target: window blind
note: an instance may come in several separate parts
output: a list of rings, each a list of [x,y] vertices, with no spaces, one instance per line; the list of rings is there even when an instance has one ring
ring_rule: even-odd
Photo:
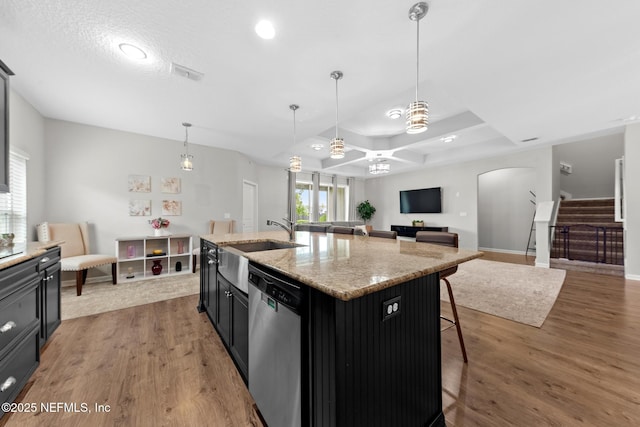
[[[28,157],[11,150],[9,161],[10,189],[11,193],[0,193],[0,233],[15,233],[14,242],[27,242],[27,163]]]

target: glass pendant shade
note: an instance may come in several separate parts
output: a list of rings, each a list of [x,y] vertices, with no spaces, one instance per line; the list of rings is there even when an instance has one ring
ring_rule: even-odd
[[[340,159],[344,158],[345,154],[345,148],[344,139],[338,136],[338,81],[343,77],[343,73],[340,71],[334,71],[330,73],[330,77],[335,80],[336,90],[336,109],[335,132],[335,138],[332,139],[330,143],[330,158],[335,159]]]
[[[296,173],[301,171],[302,165],[302,161],[300,156],[296,155],[290,157],[290,164],[289,168],[290,172]],[[296,145],[296,110],[300,108],[299,105],[293,104],[289,105],[289,107],[293,113],[293,142],[294,148]]]
[[[428,104],[423,101],[414,101],[408,105],[406,113],[406,132],[409,134],[415,134],[423,132],[428,129]]]
[[[187,171],[193,171],[193,161],[192,163],[193,156],[188,153],[188,130],[191,124],[186,122],[181,124],[185,127],[185,139],[184,143],[185,153],[181,155],[181,159],[180,166],[182,170]]]
[[[187,171],[192,171],[193,169],[193,164],[192,162],[193,156],[188,154],[182,154],[181,156],[181,160],[180,165],[182,170]]]
[[[330,157],[333,159],[340,159],[344,158],[345,153],[344,146],[344,140],[341,138],[335,138],[331,140],[330,145]]]
[[[300,156],[292,156],[290,159],[290,166],[289,170],[292,172],[296,173],[301,171],[301,165],[302,161]]]
[[[390,170],[390,165],[386,163],[376,163],[369,165],[369,173],[375,175],[388,173]]]

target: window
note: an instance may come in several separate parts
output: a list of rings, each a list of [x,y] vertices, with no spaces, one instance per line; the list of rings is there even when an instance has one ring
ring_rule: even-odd
[[[10,176],[10,193],[4,193],[0,194],[0,231],[2,234],[9,233],[14,233],[14,242],[27,242],[27,199],[26,195],[27,189],[26,185],[27,165],[28,157],[24,155],[11,151],[9,160],[10,166],[9,174]]]
[[[295,202],[296,210],[296,214],[297,222],[309,222],[311,218],[312,210],[312,184],[304,182],[296,182]]]
[[[334,185],[330,181],[331,177],[328,177],[330,182],[325,182],[327,177],[322,176],[323,179],[315,189],[312,181],[297,181],[296,184],[295,204],[296,208],[297,222],[307,222],[316,220],[321,222],[334,221],[345,221],[349,220],[348,210],[349,200],[349,188],[347,184],[341,182],[338,178],[336,207],[334,211]],[[314,206],[315,194],[317,194],[318,206]]]

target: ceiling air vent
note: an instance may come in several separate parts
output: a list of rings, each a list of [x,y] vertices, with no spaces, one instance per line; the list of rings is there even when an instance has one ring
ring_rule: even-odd
[[[533,138],[529,138],[521,140],[521,142],[530,142],[535,141],[539,139],[538,137],[531,137]]]
[[[199,81],[203,78],[204,74],[200,72],[196,71],[184,66],[175,63],[171,63],[171,73],[195,81]]]

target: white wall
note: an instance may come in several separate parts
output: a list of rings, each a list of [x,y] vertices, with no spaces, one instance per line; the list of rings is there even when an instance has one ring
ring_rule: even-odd
[[[450,165],[408,173],[369,179],[365,181],[365,196],[378,209],[371,223],[375,229],[389,229],[391,225],[410,225],[413,219],[423,219],[426,225],[448,226],[450,231],[458,233],[461,247],[471,249],[478,249],[478,217],[477,212],[478,200],[478,176],[483,173],[499,169],[517,167],[529,167],[535,170],[535,191],[538,202],[551,200],[552,194],[551,168],[552,164],[552,151],[550,146],[527,151],[523,151],[503,156]],[[399,201],[399,190],[434,187],[443,187],[443,214],[400,214]]]
[[[45,220],[45,196],[46,192],[45,179],[45,171],[46,163],[44,155],[44,118],[27,102],[17,93],[13,89],[10,93],[10,143],[11,149],[17,149],[28,156],[27,167],[27,230],[35,230],[35,225]]]
[[[640,124],[634,124],[628,126],[625,133],[625,158],[625,176],[626,190],[625,197],[626,203],[625,238],[625,277],[629,279],[640,280],[640,192],[637,184],[640,180]]]
[[[277,168],[262,166],[257,166],[259,186],[258,191],[258,212],[259,224],[258,229],[261,231],[280,229],[276,226],[266,226],[267,218],[281,222],[281,219],[289,216],[287,209],[288,175],[288,171],[283,168]]]
[[[259,198],[263,201],[270,200],[269,209],[286,211],[286,191],[271,186],[281,171],[265,166],[258,166],[238,152],[192,144],[188,147],[194,158],[194,170],[190,172],[180,170],[179,161],[183,146],[182,142],[152,137],[56,120],[46,119],[44,132],[46,139],[44,154],[36,157],[46,157],[45,180],[46,214],[43,219],[53,222],[71,222],[88,221],[92,226],[92,250],[110,254],[114,253],[115,239],[119,237],[147,235],[152,232],[147,220],[161,215],[161,200],[182,200],[182,216],[167,217],[171,220],[170,232],[194,234],[194,247],[199,244],[198,236],[206,233],[209,219],[224,219],[226,213],[236,222],[236,229],[240,230],[242,215],[242,183],[244,179],[258,183]],[[128,191],[127,182],[130,174],[151,176],[152,188],[151,193],[133,193]],[[131,199],[151,200],[152,216],[128,216],[128,206]],[[180,194],[162,194],[160,186],[161,177],[181,177],[182,190]]]
[[[479,175],[478,180],[478,245],[480,249],[518,253],[525,253],[535,210],[535,205],[530,200],[536,201],[529,191],[534,191],[536,174],[534,168],[507,168],[489,172]],[[534,235],[531,246],[535,240]]]
[[[572,174],[558,173],[560,190],[570,193],[574,199],[587,198],[601,198],[614,196],[615,169],[614,164],[615,159],[622,157],[624,150],[624,136],[621,132],[615,134],[554,146],[554,157],[556,161],[553,167],[560,171],[560,162],[566,162],[572,166]]]

